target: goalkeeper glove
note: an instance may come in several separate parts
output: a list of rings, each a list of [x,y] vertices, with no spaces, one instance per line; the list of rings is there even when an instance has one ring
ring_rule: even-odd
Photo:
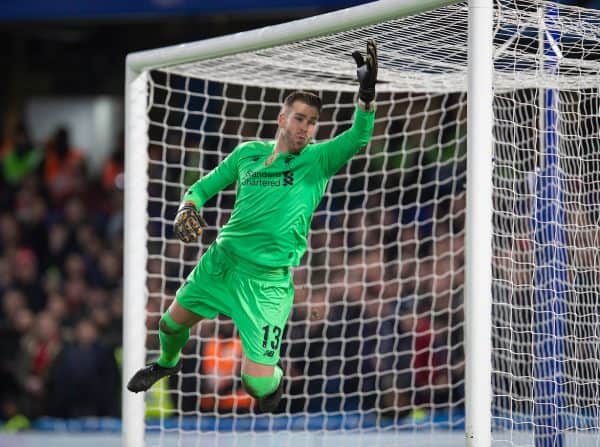
[[[358,95],[360,100],[368,105],[375,99],[375,85],[377,81],[378,68],[377,49],[375,41],[370,38],[367,42],[367,57],[365,61],[359,51],[352,52],[352,55],[357,65],[357,77],[360,84]]]
[[[204,227],[208,226],[206,222],[196,209],[195,205],[191,202],[182,202],[178,209],[178,210],[174,223],[174,230],[177,237],[182,241],[188,243],[195,242],[202,233]]]

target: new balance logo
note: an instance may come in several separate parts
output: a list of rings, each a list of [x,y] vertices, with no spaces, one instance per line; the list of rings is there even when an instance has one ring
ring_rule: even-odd
[[[288,186],[293,185],[294,181],[294,172],[292,171],[285,171],[283,174],[283,184],[284,186]]]

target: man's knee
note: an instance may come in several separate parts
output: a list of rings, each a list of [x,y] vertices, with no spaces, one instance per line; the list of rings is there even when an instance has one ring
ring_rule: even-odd
[[[176,335],[181,333],[186,330],[190,330],[186,326],[176,323],[171,317],[167,311],[159,321],[159,330],[164,333],[168,335]]]
[[[272,376],[260,377],[256,377],[242,373],[242,381],[247,392],[249,394],[256,399],[260,399],[268,396],[277,390],[282,379],[283,372],[277,365]]]

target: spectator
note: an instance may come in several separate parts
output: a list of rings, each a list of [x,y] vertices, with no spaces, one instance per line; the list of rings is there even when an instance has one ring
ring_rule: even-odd
[[[61,293],[55,291],[48,296],[47,304],[46,309],[52,316],[61,326],[65,324],[68,320],[68,315],[66,301],[64,297]]]
[[[15,266],[14,275],[15,279],[14,286],[20,289],[25,295],[27,300],[28,306],[32,311],[37,312],[41,311],[46,306],[46,294],[38,279],[40,275],[37,256],[34,251],[28,248],[21,248],[16,253],[13,261]]]
[[[65,263],[68,255],[75,247],[70,238],[67,226],[61,222],[57,222],[50,225],[48,232],[48,244],[45,250],[46,255],[43,261],[43,266],[46,271],[51,270],[58,272],[62,275],[64,275]]]
[[[0,256],[0,294],[9,289],[13,282],[13,265],[9,261],[7,257]]]
[[[43,157],[43,153],[32,141],[25,123],[22,120],[17,123],[12,135],[8,137],[2,154],[2,177],[6,185],[14,191],[27,175],[35,172],[41,165]]]
[[[7,212],[0,214],[0,255],[5,256],[6,259],[15,254],[20,244],[21,234],[18,223],[14,215]]]
[[[49,375],[48,383],[48,415],[66,418],[88,416],[117,416],[120,399],[118,393],[119,374],[115,359],[110,349],[100,343],[96,326],[91,320],[84,318],[79,321],[76,326],[73,341],[65,345],[56,360]]]
[[[352,257],[349,261],[349,270],[347,280],[347,287],[344,291],[344,299],[334,304],[329,313],[329,319],[325,336],[327,343],[325,355],[327,360],[326,375],[337,379],[328,381],[328,387],[327,392],[337,397],[329,403],[331,409],[335,407],[339,408],[338,400],[343,397],[345,410],[352,410],[373,408],[375,398],[374,365],[368,360],[375,351],[374,340],[377,324],[370,312],[373,308],[366,305],[373,297],[369,296],[365,281],[365,271],[361,255]]]
[[[241,370],[242,348],[241,342],[235,331],[232,321],[220,318],[217,325],[217,335],[203,342],[201,350],[201,365],[200,408],[205,411],[225,413],[250,411],[254,404],[254,400],[245,392],[239,379],[239,374]]]
[[[46,254],[44,250],[48,243],[47,226],[47,205],[43,196],[37,192],[37,184],[33,183],[27,188],[23,187],[16,195],[14,206],[15,213],[20,226],[22,237],[22,245],[36,251],[38,257],[45,258]]]
[[[326,364],[326,331],[329,314],[329,307],[325,301],[324,289],[314,290],[309,302],[306,289],[297,287],[297,292],[295,296],[296,304],[294,308],[288,330],[287,340],[283,347],[283,352],[286,352],[289,360],[287,367],[289,380],[290,406],[292,412],[307,411],[321,411],[324,401],[324,392],[327,387]]]
[[[124,141],[124,132],[121,131],[117,139],[117,144],[110,156],[103,165],[102,172],[102,185],[105,191],[109,192],[115,189],[115,188],[122,189],[123,185],[124,159],[125,152]]]
[[[89,290],[88,285],[83,278],[73,278],[65,280],[64,284],[64,288],[67,307],[70,316],[76,319],[83,317],[88,309],[87,308],[87,298],[89,294]]]
[[[49,312],[41,312],[36,318],[30,330],[22,339],[20,350],[20,359],[17,375],[27,395],[26,414],[30,416],[38,416],[44,413],[44,400],[46,396],[45,382],[49,371],[55,357],[60,349],[62,343],[59,324]]]
[[[24,294],[19,289],[14,288],[5,290],[2,296],[0,319],[0,326],[5,328],[12,327],[16,313],[21,309],[27,308],[27,303]]]
[[[118,254],[110,250],[106,250],[100,255],[99,262],[100,271],[99,284],[100,286],[107,290],[111,290],[119,286],[122,277],[121,264]]]
[[[397,312],[384,319],[382,326],[381,362],[379,366],[380,378],[379,386],[381,393],[379,408],[382,414],[387,417],[405,416],[411,411],[414,400],[413,386],[412,363],[414,348],[413,324],[414,320],[412,316],[413,311],[405,302],[404,306],[399,304]]]
[[[70,135],[69,130],[65,127],[60,127],[56,131],[51,140],[48,142],[44,164],[44,179],[49,191],[53,204],[58,205],[62,201],[79,193],[82,193],[82,188],[85,184],[85,168],[83,155],[80,150],[76,149],[71,146]]]
[[[10,425],[15,419],[23,418],[22,413],[31,406],[23,385],[19,379],[21,375],[18,361],[21,351],[18,341],[33,328],[33,314],[27,309],[24,295],[16,289],[6,291],[2,297],[2,306],[0,316],[0,421],[4,420]]]

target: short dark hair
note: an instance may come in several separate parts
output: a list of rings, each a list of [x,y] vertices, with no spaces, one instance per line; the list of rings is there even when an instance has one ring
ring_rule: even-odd
[[[313,93],[305,91],[294,91],[287,96],[284,101],[284,105],[291,107],[295,101],[300,101],[312,107],[316,108],[319,114],[320,114],[322,106],[322,102],[320,97]]]

